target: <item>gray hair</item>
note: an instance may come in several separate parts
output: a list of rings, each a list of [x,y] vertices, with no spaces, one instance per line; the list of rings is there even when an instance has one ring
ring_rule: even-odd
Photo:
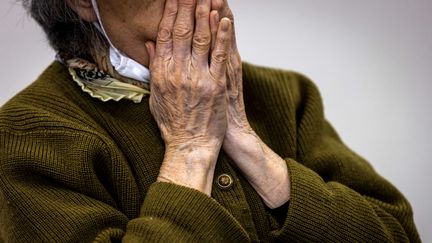
[[[44,31],[53,49],[59,52],[77,57],[88,58],[92,58],[92,53],[95,49],[107,46],[106,40],[92,24],[82,20],[68,5],[65,0],[22,0],[23,6],[33,18],[37,21]]]

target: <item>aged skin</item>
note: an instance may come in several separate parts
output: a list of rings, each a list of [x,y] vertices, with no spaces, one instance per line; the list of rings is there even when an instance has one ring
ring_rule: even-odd
[[[227,58],[231,42],[231,21],[226,18],[222,19],[217,32],[214,48],[210,55],[211,42],[210,19],[210,0],[201,0],[196,7],[192,1],[177,5],[177,0],[167,0],[163,17],[159,27],[159,32],[156,45],[147,42],[150,56],[150,69],[152,74],[150,106],[151,111],[157,122],[166,145],[165,155],[158,181],[169,182],[194,188],[204,192],[210,196],[216,160],[226,132],[227,120],[226,78],[225,74]]]
[[[232,159],[267,205],[272,208],[280,207],[290,199],[290,185],[288,169],[284,160],[274,152],[258,137],[249,124],[246,116],[243,98],[241,61],[235,38],[233,15],[226,0],[155,0],[151,1],[133,0],[120,1],[114,0],[99,1],[102,20],[108,34],[118,48],[137,61],[150,68],[152,75],[152,89],[150,103],[152,113],[159,126],[166,145],[165,157],[158,180],[190,187],[210,195],[215,163],[221,147]],[[97,19],[89,0],[67,0],[70,6],[86,21],[92,22]]]

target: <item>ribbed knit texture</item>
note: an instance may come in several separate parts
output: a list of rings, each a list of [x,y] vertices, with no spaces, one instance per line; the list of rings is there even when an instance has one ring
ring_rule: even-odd
[[[324,116],[321,98],[317,89],[309,79],[296,73],[244,64],[244,91],[247,114],[251,125],[264,142],[286,160],[290,174],[292,196],[285,210],[269,210],[230,159],[221,151],[215,172],[215,177],[226,172],[235,180],[231,188],[221,190],[214,181],[212,198],[192,189],[171,184],[155,182],[164,156],[164,145],[156,124],[150,113],[147,98],[140,104],[126,101],[104,103],[87,95],[71,80],[67,71],[60,63],[54,62],[36,81],[2,107],[0,113],[0,242],[158,242],[274,242],[420,242],[413,220],[412,209],[401,193],[388,182],[377,174],[368,163],[345,146]]]

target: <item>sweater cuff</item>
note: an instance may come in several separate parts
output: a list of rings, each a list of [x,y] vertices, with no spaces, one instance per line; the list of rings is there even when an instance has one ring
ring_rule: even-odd
[[[141,213],[139,218],[132,220],[128,226],[128,231],[131,230],[143,236],[147,239],[163,239],[167,236],[172,235],[184,235],[183,239],[188,239],[194,241],[214,239],[233,242],[248,241],[248,236],[246,232],[230,213],[215,200],[197,190],[169,183],[157,182],[152,184],[147,193],[141,209]],[[158,234],[153,237],[149,237],[149,234]]]
[[[327,200],[331,196],[329,191],[323,187],[324,181],[317,173],[303,165],[291,159],[286,159],[291,182],[291,195],[288,208],[287,216],[282,228],[271,233],[276,237],[284,235],[294,239],[304,236],[311,239],[316,237],[319,238],[319,234],[325,234],[325,228],[322,233],[316,230],[321,225],[332,222],[329,216],[334,208],[331,206],[331,202]]]

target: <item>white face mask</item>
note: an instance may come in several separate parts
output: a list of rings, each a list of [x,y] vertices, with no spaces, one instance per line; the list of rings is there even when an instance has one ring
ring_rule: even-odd
[[[134,60],[128,57],[123,53],[116,48],[112,43],[105,30],[102,23],[98,6],[96,0],[92,0],[93,7],[97,15],[98,21],[93,23],[96,27],[106,38],[110,45],[110,59],[111,63],[115,69],[120,75],[140,81],[144,82],[149,83],[150,79],[150,74],[149,69],[140,64]]]

